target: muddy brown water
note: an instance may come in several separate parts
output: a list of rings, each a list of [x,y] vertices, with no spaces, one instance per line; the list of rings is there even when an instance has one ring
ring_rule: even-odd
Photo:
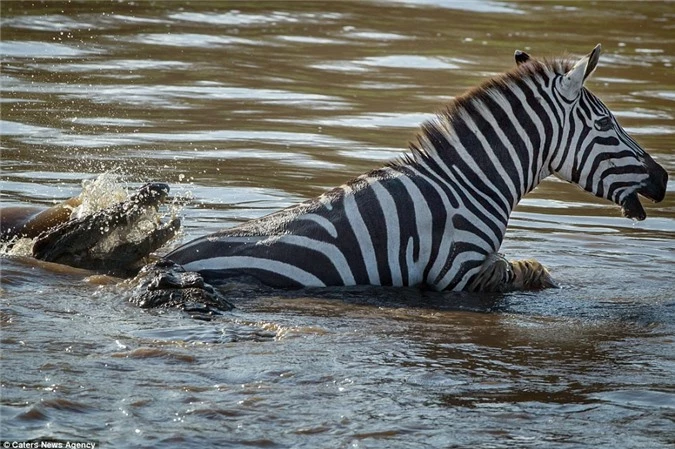
[[[1,439],[95,440],[103,447],[365,447],[369,448],[532,447],[666,448],[675,443],[675,187],[671,180],[665,202],[645,205],[649,218],[639,224],[620,217],[617,207],[551,178],[523,201],[513,215],[502,251],[512,258],[536,257],[551,268],[562,289],[479,297],[389,289],[304,292],[295,295],[230,289],[238,309],[206,323],[174,311],[141,311],[125,302],[126,286],[92,284],[86,274],[17,257],[2,256],[1,313]],[[175,193],[194,197],[182,211],[185,241],[304,200],[401,154],[420,123],[453,96],[512,65],[516,47],[535,55],[586,54],[600,41],[605,51],[589,87],[608,103],[624,127],[674,176],[675,10],[672,3],[559,2],[511,3],[488,1],[405,0],[388,2],[153,2],[115,3],[1,2],[2,205],[47,205],[78,193],[83,181],[114,170],[133,188],[149,180],[169,181]]]

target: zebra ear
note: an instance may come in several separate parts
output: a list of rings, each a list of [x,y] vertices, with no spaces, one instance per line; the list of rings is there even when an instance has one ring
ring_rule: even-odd
[[[518,50],[516,50],[514,54],[515,61],[518,67],[519,66],[531,59],[530,55],[525,52]]]
[[[587,54],[588,62],[584,76],[584,81],[594,72],[598,63],[601,50],[601,44],[597,44],[596,46],[588,56]]]
[[[561,83],[562,91],[568,99],[575,98],[581,89],[586,79],[590,76],[597,66],[602,45],[598,44],[591,53],[579,60],[564,76]]]

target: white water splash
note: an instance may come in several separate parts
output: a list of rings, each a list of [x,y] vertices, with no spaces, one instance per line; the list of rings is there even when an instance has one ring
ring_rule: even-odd
[[[137,191],[129,188],[124,178],[115,169],[99,174],[95,179],[90,179],[82,181],[82,190],[77,199],[80,205],[73,207],[64,205],[68,208],[72,208],[70,219],[79,219],[128,200]],[[178,217],[185,204],[186,198],[174,198],[171,202],[164,205],[160,210],[148,209],[135,227],[117,229],[112,234],[101,240],[94,250],[104,254],[121,241],[136,242],[141,240],[164,222],[168,222]],[[7,242],[0,242],[0,256],[32,256],[32,251],[37,238],[16,238]]]
[[[26,238],[14,238],[12,240],[0,243],[0,256],[24,256],[28,257],[32,256],[32,249],[36,239]]]
[[[71,219],[81,218],[112,206],[118,203],[125,201],[129,195],[122,177],[113,170],[101,174],[92,180],[84,180],[82,183],[82,191],[78,197],[82,204],[74,208],[71,214]]]

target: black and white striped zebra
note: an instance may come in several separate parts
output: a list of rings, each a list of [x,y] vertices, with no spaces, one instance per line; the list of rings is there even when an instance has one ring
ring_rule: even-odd
[[[521,199],[551,173],[621,206],[625,216],[639,220],[647,217],[637,197],[638,193],[656,202],[664,199],[667,174],[621,127],[605,105],[583,85],[596,67],[601,45],[574,64],[564,60],[540,61],[516,51],[516,67],[455,99],[432,120],[424,123],[409,154],[398,160],[360,176],[312,200],[187,243],[165,256],[188,270],[199,272],[207,282],[219,284],[233,277],[250,276],[267,285],[281,287],[369,285],[413,286],[425,285],[437,290],[497,290],[552,286],[548,273],[535,261],[508,262],[498,254],[511,212]]]

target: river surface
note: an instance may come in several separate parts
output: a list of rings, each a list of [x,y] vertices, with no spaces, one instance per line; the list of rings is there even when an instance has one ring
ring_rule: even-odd
[[[549,267],[562,289],[488,296],[422,293],[404,289],[358,289],[288,293],[229,290],[237,309],[205,323],[177,311],[143,311],[126,302],[124,285],[101,285],[88,274],[14,256],[1,257],[1,439],[95,441],[103,447],[416,448],[562,447],[663,448],[675,445],[675,184],[670,180],[665,202],[645,205],[649,218],[637,224],[620,216],[619,208],[556,179],[548,179],[515,210],[502,250],[511,258],[535,257]],[[185,230],[179,243],[307,199],[401,154],[421,122],[455,95],[512,66],[516,48],[536,56],[585,55],[600,41],[605,52],[588,86],[610,106],[626,129],[674,176],[675,172],[675,4],[652,2],[572,2],[508,3],[490,1],[407,0],[384,2],[82,2],[1,2],[2,205],[49,205],[79,193],[83,182],[111,172],[129,189],[154,179],[171,183],[173,194],[191,198],[181,211]]]

